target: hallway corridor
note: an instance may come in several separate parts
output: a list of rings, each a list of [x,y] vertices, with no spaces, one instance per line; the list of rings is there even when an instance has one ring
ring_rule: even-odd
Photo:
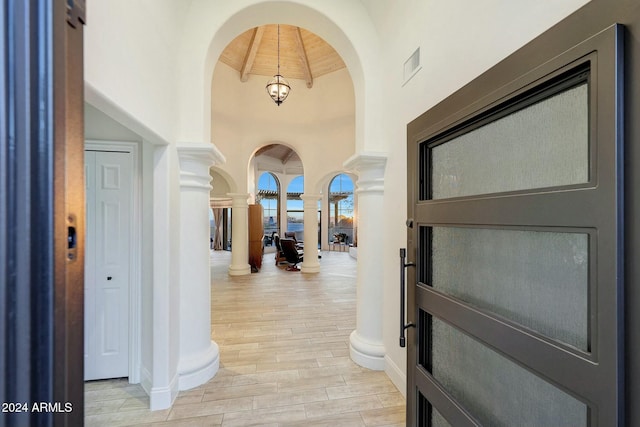
[[[180,393],[171,409],[152,412],[148,410],[148,398],[139,385],[130,385],[125,379],[92,382],[85,385],[86,426],[122,426],[126,425],[169,426],[404,426],[405,399],[383,372],[370,371],[355,364],[349,358],[349,335],[355,328],[355,287],[356,263],[347,253],[325,252],[321,261],[322,271],[312,276],[274,267],[273,254],[265,254],[261,273],[231,278],[226,272],[231,258],[229,252],[212,252],[212,337],[220,347],[220,370],[212,380],[202,386]]]

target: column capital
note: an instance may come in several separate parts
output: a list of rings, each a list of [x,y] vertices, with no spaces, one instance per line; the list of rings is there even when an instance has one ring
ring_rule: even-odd
[[[304,208],[308,208],[317,209],[317,202],[321,199],[322,195],[320,194],[315,194],[305,193],[300,195],[300,199],[303,200],[303,204]]]
[[[322,196],[321,194],[304,193],[300,195],[300,198],[303,200],[316,200],[314,201],[320,200]]]
[[[222,164],[226,163],[226,158],[218,149],[214,144],[208,143],[180,142],[177,142],[176,146],[180,160],[189,158],[195,161],[201,161],[207,164],[208,167],[213,166],[215,164]]]
[[[180,188],[198,189],[209,192],[211,188],[210,184],[211,178],[209,170],[211,166],[217,163],[224,163],[225,158],[214,145],[210,144],[182,143],[178,143],[176,147],[178,155],[180,168]]]
[[[227,194],[232,200],[232,208],[238,208],[247,207],[248,209],[248,199],[250,195],[247,193],[227,193]]]
[[[382,152],[362,152],[353,155],[343,163],[346,168],[361,171],[380,169],[383,173],[385,168],[387,159],[388,157],[386,153]]]
[[[347,168],[355,171],[358,177],[356,184],[358,188],[356,191],[360,194],[365,193],[382,194],[384,191],[384,176],[386,167],[387,157],[386,153],[378,152],[364,152],[354,155],[342,164]]]

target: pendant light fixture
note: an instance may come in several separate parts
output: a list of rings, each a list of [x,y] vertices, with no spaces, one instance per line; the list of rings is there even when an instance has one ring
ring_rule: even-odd
[[[291,87],[280,73],[280,30],[279,23],[277,28],[278,36],[277,34],[278,56],[278,68],[277,73],[271,81],[266,85],[266,89],[268,93],[275,103],[279,106],[287,97],[291,89]]]

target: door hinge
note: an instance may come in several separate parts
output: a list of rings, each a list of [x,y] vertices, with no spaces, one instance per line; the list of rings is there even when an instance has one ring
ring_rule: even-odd
[[[71,26],[75,28],[79,25],[83,25],[86,24],[86,0],[67,0],[67,21]]]

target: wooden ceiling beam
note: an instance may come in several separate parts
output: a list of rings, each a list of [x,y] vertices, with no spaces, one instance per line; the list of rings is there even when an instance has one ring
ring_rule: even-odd
[[[299,27],[296,27],[295,34],[296,48],[299,59],[302,66],[305,80],[308,88],[312,88],[313,84],[313,79],[310,68],[308,59],[303,42],[301,33]]]
[[[245,83],[248,80],[249,74],[253,66],[259,46],[265,30],[265,26],[261,26],[255,28],[241,68],[240,75],[240,80]]]
[[[291,149],[290,148],[282,159],[282,163],[285,165],[289,162],[294,155],[295,153],[295,151]]]

